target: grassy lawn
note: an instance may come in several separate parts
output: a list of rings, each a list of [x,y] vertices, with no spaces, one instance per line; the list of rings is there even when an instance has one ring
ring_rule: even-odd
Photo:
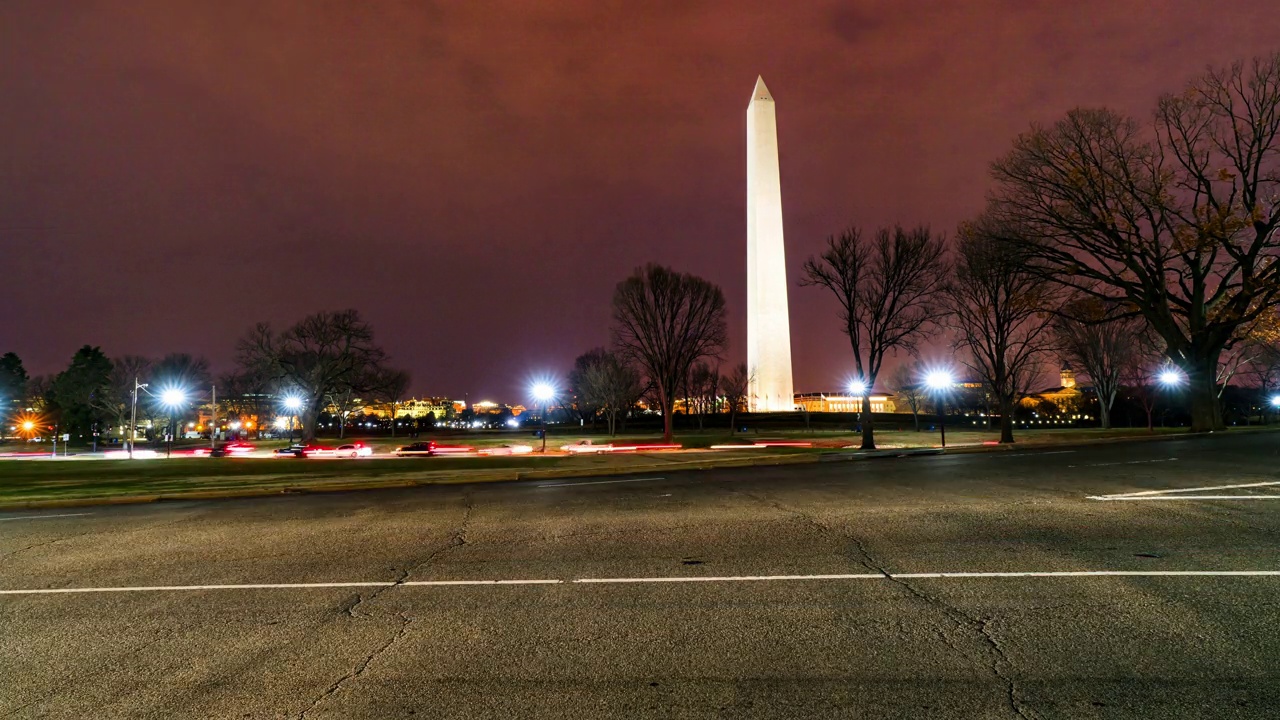
[[[124,496],[178,495],[193,492],[284,492],[338,485],[513,480],[521,473],[539,475],[539,471],[597,473],[666,466],[677,468],[680,464],[741,463],[756,458],[767,461],[785,460],[784,456],[858,447],[860,436],[848,430],[796,430],[734,435],[723,430],[680,433],[677,439],[687,450],[608,455],[570,456],[556,453],[545,456],[481,457],[381,458],[372,460],[243,458],[181,458],[138,461],[89,459],[29,460],[0,460],[0,505],[49,500],[96,499]],[[1144,428],[1017,430],[1014,436],[1018,443],[1028,445],[1073,443],[1098,439],[1151,436]],[[938,447],[938,432],[918,432],[894,427],[876,431],[877,446],[886,449]],[[539,442],[522,434],[438,436],[438,442],[483,447],[514,443],[538,446]],[[560,446],[589,436],[596,443],[641,444],[661,441],[655,434],[609,437],[601,435],[558,433],[548,437],[548,451],[557,451]],[[769,439],[813,442],[813,449],[787,448],[707,452],[708,445],[748,443]],[[997,442],[999,432],[957,427],[947,429],[948,446],[982,445]],[[360,438],[383,455],[410,441],[402,438]],[[255,442],[260,451],[286,445],[286,441]],[[1157,436],[1186,433],[1182,428],[1156,429]],[[187,449],[203,444],[185,441],[174,448]],[[25,444],[15,450],[42,450],[46,448]],[[325,439],[320,443],[337,446],[337,440]]]
[[[22,460],[0,461],[0,505],[40,501],[246,490],[292,490],[358,483],[377,484],[381,482],[455,482],[516,479],[519,472],[562,470],[594,472],[669,465],[713,458],[719,461],[759,457],[761,451],[716,453],[656,453],[586,456],[452,457],[358,460],[334,459],[196,458],[137,460]],[[797,453],[796,449],[768,450],[770,457]]]

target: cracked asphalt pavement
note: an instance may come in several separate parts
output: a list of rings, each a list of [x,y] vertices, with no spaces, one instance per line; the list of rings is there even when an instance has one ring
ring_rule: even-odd
[[[1280,710],[1280,434],[1260,433],[1008,452],[677,473],[658,478],[427,487],[408,490],[0,514],[0,592],[0,619],[0,716],[54,718],[751,718],[784,717],[1016,718],[1274,718]]]

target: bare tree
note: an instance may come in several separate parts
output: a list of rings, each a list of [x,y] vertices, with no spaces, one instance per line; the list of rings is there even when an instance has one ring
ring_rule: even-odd
[[[897,398],[906,403],[912,413],[914,426],[916,433],[920,431],[919,411],[923,408],[926,400],[925,394],[922,389],[922,379],[926,370],[917,362],[899,364],[890,375],[887,385]]]
[[[1132,399],[1138,402],[1146,414],[1148,431],[1154,431],[1154,411],[1157,399],[1157,389],[1158,377],[1163,367],[1167,367],[1167,352],[1161,339],[1146,324],[1137,324],[1130,338],[1131,350],[1120,372],[1121,387],[1127,389]]]
[[[865,388],[862,399],[862,449],[875,449],[870,397],[886,355],[901,350],[912,351],[925,329],[942,314],[941,293],[947,273],[946,248],[943,238],[932,234],[928,228],[920,227],[908,230],[896,227],[877,231],[873,238],[865,239],[859,228],[850,228],[839,236],[828,238],[828,247],[821,255],[807,259],[802,285],[827,287],[841,304],[842,329],[849,338],[854,356],[857,379]]]
[[[410,382],[410,375],[407,371],[383,368],[373,379],[371,392],[374,398],[386,406],[388,410],[391,422],[391,436],[396,438],[396,427],[398,406],[404,399],[407,393]]]
[[[1280,52],[1251,62],[1208,71],[1179,94],[1161,97],[1149,132],[1132,119],[1105,109],[1076,109],[1051,127],[1034,127],[1015,141],[1013,151],[993,164],[995,209],[1024,228],[1036,239],[1028,244],[1049,279],[1104,300],[1127,302],[1165,342],[1169,358],[1189,377],[1193,432],[1205,432],[1225,427],[1215,385],[1219,356],[1240,340],[1237,331],[1280,303],[1280,236],[1280,203],[1274,202],[1280,191]]]
[[[673,439],[673,411],[675,395],[693,364],[703,358],[718,357],[727,343],[724,294],[719,287],[694,275],[681,273],[650,263],[617,285],[613,301],[614,335],[618,348],[642,368],[655,389],[664,422],[664,441],[670,443]]]
[[[126,431],[126,437],[132,437],[133,429],[127,427],[131,421],[131,411],[136,382],[149,383],[153,361],[147,358],[133,355],[126,355],[113,360],[107,391],[101,397],[101,406],[104,412],[113,418],[116,427]]]
[[[1029,391],[1031,382],[1040,370],[1043,357],[1052,348],[1051,315],[1047,310],[1053,300],[1052,289],[1009,245],[1001,241],[999,231],[993,232],[994,218],[984,217],[961,227],[958,237],[954,274],[945,291],[948,309],[957,334],[956,344],[968,353],[967,364],[987,385],[995,399],[1000,416],[1000,443],[1012,443],[1014,414],[1018,397]]]
[[[1112,427],[1111,412],[1126,368],[1132,367],[1140,349],[1135,337],[1146,332],[1145,319],[1136,318],[1111,304],[1089,296],[1081,296],[1065,304],[1054,321],[1054,336],[1058,351],[1068,363],[1077,367],[1088,377],[1098,398],[1100,424],[1105,430]]]
[[[736,414],[745,408],[752,377],[745,363],[738,363],[731,372],[722,378],[721,387],[729,415],[731,434],[736,431]]]
[[[686,408],[697,414],[699,432],[704,429],[704,416],[713,412],[718,401],[721,381],[718,366],[714,367],[704,362],[698,362],[691,368],[686,386]]]
[[[585,403],[602,411],[606,418],[610,435],[615,435],[618,427],[619,414],[624,415],[634,406],[644,389],[638,372],[618,354],[599,348],[588,353],[589,360],[583,364],[578,382],[579,391]]]
[[[602,347],[596,347],[576,357],[573,367],[568,374],[567,381],[568,389],[573,398],[573,407],[582,421],[591,420],[593,431],[596,426],[596,421],[602,410],[601,390],[592,385],[592,378],[588,376],[599,364],[605,361],[609,351]]]
[[[372,328],[354,309],[334,312],[321,312],[307,317],[285,331],[275,332],[268,323],[258,323],[238,343],[238,359],[242,367],[269,379],[279,391],[297,393],[302,400],[302,433],[304,441],[314,440],[316,433],[316,419],[329,396],[351,390],[359,393],[370,389],[369,384],[385,366],[388,356],[375,342]]]

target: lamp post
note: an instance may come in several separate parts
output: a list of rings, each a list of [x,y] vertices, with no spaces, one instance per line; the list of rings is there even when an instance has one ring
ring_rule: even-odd
[[[175,388],[170,388],[163,391],[160,396],[161,401],[170,411],[168,426],[166,452],[166,458],[170,458],[173,440],[173,437],[176,433],[177,425],[173,417],[173,412],[177,410],[186,400],[185,394],[182,390]]]
[[[945,427],[945,393],[954,383],[950,373],[943,371],[932,371],[926,377],[926,385],[935,392],[941,439],[941,447],[946,448]]]
[[[302,406],[302,399],[296,396],[290,396],[284,399],[284,404],[291,414],[289,425],[289,440],[291,445],[293,442],[293,430],[296,423],[296,416],[298,411]]]
[[[547,420],[547,415],[549,403],[555,396],[555,389],[549,383],[538,383],[533,386],[532,391],[534,398],[542,404],[541,423],[542,447],[540,452],[545,454],[546,446]]]
[[[1171,390],[1179,385],[1183,382],[1184,377],[1181,372],[1174,368],[1167,368],[1159,373],[1158,378],[1159,383],[1167,389]],[[1167,406],[1161,415],[1161,426],[1165,428],[1168,409]]]
[[[858,431],[861,431],[862,412],[864,404],[864,396],[868,393],[869,389],[866,383],[858,378],[850,382],[849,389],[850,395],[856,398],[855,413],[857,420]],[[806,424],[808,422],[806,412]]]
[[[139,390],[147,387],[147,384],[140,383],[135,375],[135,384],[132,395],[131,424],[129,430],[129,459],[132,460],[134,456],[134,446],[136,442],[136,425],[138,393]]]

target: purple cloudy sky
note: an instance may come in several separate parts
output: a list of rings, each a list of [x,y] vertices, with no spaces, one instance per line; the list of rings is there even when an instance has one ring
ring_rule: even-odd
[[[81,343],[99,344],[109,354],[184,351],[207,355],[219,371],[230,368],[235,340],[255,320],[285,324],[317,309],[359,308],[399,363],[414,374],[414,392],[519,400],[531,374],[565,371],[577,353],[608,340],[609,299],[615,282],[649,259],[701,275],[723,286],[730,304],[731,363],[745,355],[745,109],[757,74],[763,75],[778,104],[796,386],[804,391],[839,387],[849,356],[833,303],[819,289],[795,287],[802,261],[844,224],[925,223],[946,232],[982,206],[987,164],[1033,121],[1050,122],[1072,106],[1105,104],[1145,117],[1159,93],[1175,89],[1204,66],[1272,51],[1280,46],[1271,2],[1133,2],[603,2],[599,0],[467,2],[307,0],[135,0],[128,2],[6,0],[0,10],[0,252],[5,280],[0,351],[18,351],[33,373],[57,372]]]

